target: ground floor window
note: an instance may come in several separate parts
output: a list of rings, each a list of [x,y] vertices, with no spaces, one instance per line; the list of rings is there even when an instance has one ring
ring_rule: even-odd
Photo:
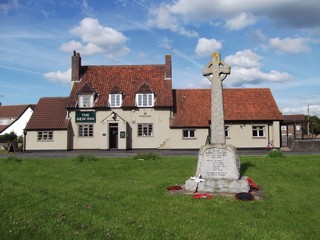
[[[93,125],[87,124],[81,124],[83,125],[79,125],[78,132],[79,137],[93,137]]]
[[[138,136],[141,137],[153,136],[153,125],[151,124],[138,124]]]
[[[193,129],[183,129],[182,134],[183,132],[183,138],[195,138],[195,130]]]
[[[225,136],[226,138],[230,138],[230,126],[225,126]]]
[[[265,137],[265,126],[252,126],[252,136],[255,137]]]
[[[53,141],[53,131],[39,131],[38,134],[38,141]]]

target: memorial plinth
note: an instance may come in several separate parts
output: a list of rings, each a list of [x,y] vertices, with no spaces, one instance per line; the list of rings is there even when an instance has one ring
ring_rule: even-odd
[[[236,149],[233,145],[225,144],[209,144],[211,145],[206,145],[201,148],[198,155],[198,163],[195,177],[188,179],[185,183],[185,189],[189,191],[196,192],[221,193],[227,193],[248,192],[250,188],[246,177],[240,178],[240,163],[239,158],[237,154]]]

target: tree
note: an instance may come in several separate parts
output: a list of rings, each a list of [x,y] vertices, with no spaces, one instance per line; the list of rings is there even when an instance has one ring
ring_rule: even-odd
[[[12,142],[17,140],[17,135],[13,132],[9,133],[7,133],[3,135],[3,139],[8,142]]]
[[[309,124],[310,133],[314,136],[319,135],[320,133],[320,119],[316,116],[306,116],[306,119],[309,119],[309,122],[310,126]]]

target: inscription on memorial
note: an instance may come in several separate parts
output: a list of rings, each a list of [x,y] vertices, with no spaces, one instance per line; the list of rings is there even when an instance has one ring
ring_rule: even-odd
[[[204,157],[208,163],[207,164],[207,169],[206,173],[208,177],[223,177],[227,176],[226,167],[223,160],[226,157],[227,153],[226,151],[222,149],[218,149],[212,148],[213,149],[209,149],[205,152]]]

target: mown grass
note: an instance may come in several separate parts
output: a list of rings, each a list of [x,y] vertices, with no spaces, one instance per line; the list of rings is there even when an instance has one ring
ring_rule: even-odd
[[[182,183],[195,173],[197,159],[193,157],[164,157],[150,161],[143,161],[127,158],[108,158],[80,157],[73,159],[0,159],[0,239],[318,239],[320,232],[319,228],[320,212],[319,208],[320,184],[320,156],[311,155],[307,156],[287,156],[283,158],[253,157],[241,157],[242,173],[250,177],[264,189],[264,200],[249,202],[236,201],[233,197],[214,197],[209,200],[197,200],[188,195],[172,194],[166,191],[167,187]]]

